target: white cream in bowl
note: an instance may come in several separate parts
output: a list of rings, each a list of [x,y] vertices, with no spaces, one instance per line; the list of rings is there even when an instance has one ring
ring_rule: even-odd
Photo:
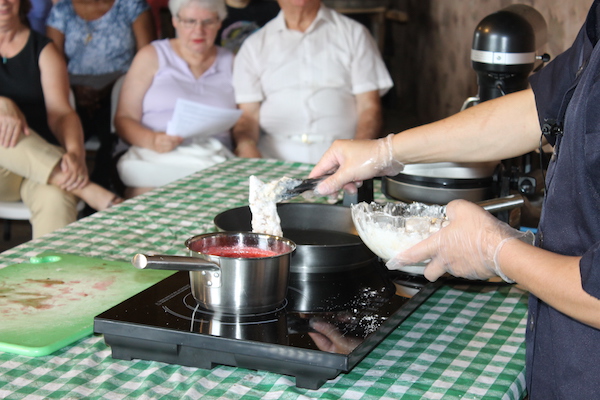
[[[386,262],[402,251],[406,250],[425,239],[440,229],[446,221],[445,214],[445,207],[437,205],[428,205],[421,203],[387,203],[383,204],[362,202],[351,206],[353,221],[359,235],[367,247]],[[423,265],[416,266],[405,272],[415,272],[422,273]]]

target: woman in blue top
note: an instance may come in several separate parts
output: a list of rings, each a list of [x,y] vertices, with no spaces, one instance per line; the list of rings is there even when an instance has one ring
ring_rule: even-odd
[[[86,139],[96,136],[101,140],[101,146],[97,155],[95,168],[91,176],[96,181],[108,187],[107,169],[111,168],[111,160],[114,137],[111,133],[110,109],[110,96],[113,85],[117,78],[126,73],[137,51],[156,38],[153,20],[149,7],[145,0],[60,0],[53,7],[47,21],[47,35],[65,56],[68,64],[69,79],[75,95],[77,111],[82,121]]]
[[[122,74],[126,73],[137,50],[147,44],[155,38],[151,29],[153,25],[149,7],[144,0],[60,0],[53,8],[47,21],[47,34],[64,53],[68,61],[68,70],[70,75],[100,75],[118,72]]]
[[[448,161],[460,162],[508,159],[534,150],[547,141],[555,148],[546,176],[546,192],[535,247],[520,240],[523,234],[502,223],[478,206],[463,200],[452,201],[447,207],[449,225],[416,246],[396,256],[387,266],[392,269],[430,259],[424,275],[433,281],[446,272],[469,279],[485,279],[498,275],[510,282],[516,282],[531,293],[526,334],[527,354],[526,362],[527,388],[530,399],[597,399],[600,395],[600,222],[600,48],[600,0],[595,0],[584,25],[572,46],[531,77],[531,88],[485,102],[443,120],[376,141],[337,141],[312,171],[312,177],[335,171],[334,175],[321,183],[316,189],[325,195],[343,187],[355,191],[353,183],[375,176],[394,175],[401,171],[403,164]]]

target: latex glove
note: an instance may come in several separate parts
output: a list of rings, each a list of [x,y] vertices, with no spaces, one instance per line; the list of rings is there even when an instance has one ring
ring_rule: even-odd
[[[497,275],[509,283],[514,282],[503,273],[497,261],[498,254],[505,243],[516,238],[533,245],[533,233],[519,231],[502,222],[475,204],[464,200],[454,200],[447,205],[446,214],[448,218],[448,224],[430,237],[396,256],[386,264],[390,270],[431,259],[424,271],[425,277],[431,281],[435,281],[446,272],[458,277],[470,279],[488,279]]]
[[[350,354],[358,345],[362,343],[362,340],[357,338],[344,336],[335,325],[327,322],[316,319],[310,319],[310,326],[317,332],[309,332],[308,334],[313,340],[319,349],[327,352],[343,354]]]
[[[393,158],[393,133],[384,138],[375,140],[337,140],[328,150],[310,173],[308,177],[317,177],[327,174],[333,175],[322,181],[315,189],[315,193],[321,196],[329,195],[340,191],[342,188],[350,193],[355,193],[364,180],[381,176],[395,176],[403,170],[405,165]]]

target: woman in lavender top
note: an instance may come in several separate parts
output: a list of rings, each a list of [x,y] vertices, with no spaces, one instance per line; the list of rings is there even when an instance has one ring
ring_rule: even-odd
[[[177,100],[181,99],[226,110],[235,110],[236,106],[232,83],[233,53],[214,44],[217,33],[226,14],[224,0],[169,0],[169,7],[173,18],[172,22],[177,34],[176,38],[156,41],[142,49],[136,56],[123,84],[115,119],[117,134],[132,147],[120,158],[117,166],[120,177],[127,188],[126,197],[132,197],[232,157],[230,133],[227,129],[210,137],[194,136],[186,139],[166,133],[168,124],[173,116]]]

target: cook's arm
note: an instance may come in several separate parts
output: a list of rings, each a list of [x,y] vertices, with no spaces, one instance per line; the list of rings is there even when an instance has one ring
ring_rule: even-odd
[[[242,103],[237,106],[243,111],[242,115],[232,130],[233,137],[235,145],[235,154],[240,157],[249,158],[261,158],[262,156],[258,148],[258,142],[260,134],[259,115],[261,103],[259,102],[255,102],[251,103]]]
[[[533,90],[528,89],[485,102],[449,117],[433,123],[407,130],[394,137],[394,157],[405,164],[439,162],[477,162],[507,159],[525,154],[538,147],[541,133]]]
[[[357,182],[397,170],[389,167],[394,163],[409,164],[413,163],[452,162],[476,162],[506,159],[524,154],[538,147],[541,134],[533,92],[529,89],[485,102],[442,120],[429,124],[410,129],[395,135],[391,142],[382,142],[386,139],[367,141],[357,141],[339,140],[335,142],[311,172],[310,177],[315,177],[330,173],[335,173],[317,187],[318,192],[324,195],[334,193],[349,183]],[[390,151],[382,151],[382,146],[386,146],[391,145]]]
[[[447,205],[446,209],[448,220],[446,226],[431,236],[397,255],[387,263],[389,268],[394,269],[430,259],[424,272],[425,277],[430,280],[435,280],[447,272],[455,276],[471,279],[486,279],[500,275],[505,279],[513,281],[559,311],[595,328],[600,328],[600,300],[583,290],[580,267],[581,257],[564,256],[541,249],[531,245],[533,237],[532,233],[524,233],[499,220],[478,206],[465,200],[454,200]]]
[[[358,94],[355,96],[358,116],[357,127],[354,139],[375,139],[380,137],[382,126],[382,112],[380,96],[378,90],[376,90]]]
[[[498,260],[503,271],[520,285],[557,310],[595,328],[600,330],[600,299],[592,296],[583,290],[579,264],[582,257],[572,257],[559,255],[533,246],[529,246],[519,241],[511,241],[504,246],[499,253]]]

